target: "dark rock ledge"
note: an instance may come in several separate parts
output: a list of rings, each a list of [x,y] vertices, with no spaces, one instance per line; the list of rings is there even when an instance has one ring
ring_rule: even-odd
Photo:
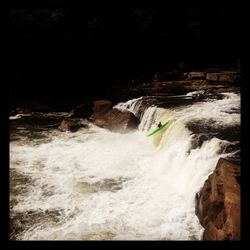
[[[214,171],[205,182],[203,187],[200,192],[196,196],[196,213],[202,226],[205,228],[203,236],[203,240],[240,240],[241,236],[240,228],[241,229],[240,186],[240,166],[226,159],[220,158]]]
[[[137,128],[139,124],[139,120],[135,117],[133,113],[126,111],[123,112],[115,108],[112,108],[112,103],[108,100],[97,100],[90,104],[84,104],[80,105],[73,109],[70,113],[70,117],[62,121],[59,127],[60,131],[69,131],[73,132],[77,130],[80,126],[79,119],[88,119],[94,122],[97,126],[105,128],[111,131],[116,132],[125,133]]]

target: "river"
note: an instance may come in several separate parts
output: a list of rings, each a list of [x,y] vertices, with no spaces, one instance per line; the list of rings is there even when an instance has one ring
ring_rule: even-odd
[[[139,112],[141,97],[114,106],[121,110],[129,110],[141,119],[138,129],[125,134],[115,133],[99,127],[84,119],[88,126],[73,133],[59,131],[56,126],[66,114],[61,112],[53,113],[36,113],[32,116],[11,121],[10,128],[10,214],[11,238],[17,240],[200,240],[203,230],[195,214],[195,195],[200,190],[208,176],[213,172],[220,157],[231,157],[239,151],[239,133],[232,137],[233,132],[238,131],[240,126],[240,95],[233,93],[223,93],[223,98],[205,100],[169,108],[151,105]],[[157,123],[166,120],[172,121],[154,136],[147,137],[148,132],[155,128]]]

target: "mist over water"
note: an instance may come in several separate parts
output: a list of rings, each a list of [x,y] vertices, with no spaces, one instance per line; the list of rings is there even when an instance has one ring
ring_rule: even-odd
[[[214,169],[219,158],[229,156],[234,153],[223,153],[222,148],[235,142],[228,141],[214,136],[204,142],[198,147],[192,147],[195,133],[189,130],[187,124],[196,124],[202,120],[204,125],[208,124],[215,128],[225,128],[240,125],[240,95],[231,93],[225,93],[222,100],[209,100],[189,105],[168,109],[160,108],[150,105],[144,109],[140,106],[141,98],[118,104],[116,108],[133,112],[141,121],[138,130],[125,134],[114,133],[96,126],[86,121],[88,128],[84,128],[75,133],[63,133],[54,128],[46,126],[31,135],[33,128],[29,126],[23,121],[15,121],[15,126],[11,129],[10,154],[11,191],[10,196],[11,216],[13,223],[19,221],[22,225],[16,226],[12,233],[12,238],[24,240],[199,240],[203,230],[195,214],[195,195],[200,189],[209,175]],[[171,120],[170,124],[152,137],[147,137],[148,132],[155,128],[157,123],[166,120]]]

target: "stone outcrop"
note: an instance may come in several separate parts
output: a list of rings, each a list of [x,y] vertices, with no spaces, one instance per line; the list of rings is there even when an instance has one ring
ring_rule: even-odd
[[[229,71],[225,71],[216,70],[208,72],[202,71],[195,71],[183,73],[179,72],[157,72],[154,77],[154,80],[163,81],[172,81],[193,80],[205,80],[215,82],[239,83],[240,79],[240,74],[239,72]]]
[[[182,73],[168,72],[159,73],[155,74],[153,81],[149,82],[143,82],[121,89],[114,89],[109,93],[113,96],[129,97],[130,99],[137,98],[141,96],[164,94],[169,95],[183,95],[187,93],[192,91],[203,90],[214,91],[215,93],[228,92],[240,92],[240,72],[232,71],[223,71],[214,69],[209,71],[195,71]]]
[[[235,72],[223,72],[223,74],[219,75],[219,81],[222,82],[237,83],[241,82],[240,81],[240,74]]]
[[[203,236],[203,240],[240,240],[241,235],[240,230],[241,226],[240,201],[240,166],[232,162],[222,158],[220,158],[214,171],[208,178],[200,192],[196,197],[196,214],[200,221],[201,225],[205,228]]]
[[[189,72],[187,75],[187,79],[190,80],[205,80],[206,78],[206,73],[204,72]]]
[[[97,100],[90,104],[84,104],[80,105],[70,111],[71,119],[64,119],[59,127],[60,130],[65,131],[70,131],[74,132],[81,126],[75,121],[75,117],[86,118],[93,120],[96,125],[110,130],[115,132],[119,132],[123,133],[127,132],[132,129],[136,129],[138,127],[139,121],[134,115],[134,114],[128,111],[123,112],[119,110],[112,107],[111,101],[107,100]]]
[[[220,82],[235,83],[239,83],[240,81],[240,73],[236,72],[223,71],[225,72],[213,73],[207,73],[206,76],[206,80],[212,82]]]
[[[207,73],[206,78],[207,81],[212,81],[217,82],[219,78],[219,73]]]

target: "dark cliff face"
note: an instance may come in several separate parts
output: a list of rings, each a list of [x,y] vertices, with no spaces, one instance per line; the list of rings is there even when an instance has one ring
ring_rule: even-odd
[[[178,9],[155,9],[87,8],[85,9],[14,9],[9,11],[9,39],[11,80],[10,89],[11,102],[26,100],[35,100],[46,103],[51,102],[64,103],[66,96],[68,101],[105,98],[109,93],[109,88],[115,86],[127,86],[129,79],[140,79],[144,81],[152,80],[155,72],[180,70],[185,71],[210,67],[218,67],[227,69],[233,67],[237,67],[237,60],[240,56],[240,14],[238,10],[222,8],[212,9],[194,9],[190,8]]]

